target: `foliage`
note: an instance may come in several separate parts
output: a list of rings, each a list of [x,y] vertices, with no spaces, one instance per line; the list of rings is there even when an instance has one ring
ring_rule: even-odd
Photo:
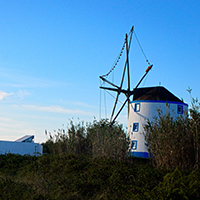
[[[35,190],[30,186],[32,185],[28,185],[25,183],[17,181],[14,181],[9,178],[0,178],[0,199],[3,200],[16,199],[14,200],[37,199],[43,199],[45,198],[40,198],[40,196],[36,194],[35,195]]]
[[[106,120],[102,120],[98,122],[96,121],[95,121],[87,127],[87,131],[86,133],[87,137],[90,142],[92,148],[91,149],[92,156],[103,156],[117,158],[115,159],[125,158],[127,154],[127,152],[129,145],[129,138],[127,138],[126,134],[123,129],[122,125],[120,125],[116,124],[112,125]]]
[[[180,170],[177,168],[171,171],[163,169],[154,168],[151,163],[151,159],[134,158],[130,157],[126,160],[116,160],[115,158],[105,157],[98,157],[92,158],[82,155],[77,156],[68,154],[58,155],[60,154],[49,154],[38,157],[35,157],[27,163],[27,156],[13,155],[5,155],[5,157],[0,157],[0,162],[10,160],[21,160],[23,164],[18,167],[15,174],[9,174],[9,170],[5,170],[6,168],[10,170],[10,165],[3,165],[4,169],[0,177],[0,199],[36,199],[82,199],[147,199],[199,199],[200,193],[200,187],[199,170],[185,172]],[[17,162],[12,162],[14,163],[18,166]]]
[[[24,156],[12,154],[8,153],[10,154],[0,155],[0,175],[5,173],[10,175],[15,175],[18,171],[21,167],[22,168],[27,165],[31,163],[37,159],[37,157],[35,156],[26,155]]]
[[[153,154],[153,158],[147,159],[131,157],[127,155],[127,151],[129,142],[121,125],[117,125],[111,126],[107,120],[95,121],[91,124],[86,124],[82,123],[74,124],[71,120],[70,127],[67,131],[63,129],[58,131],[53,137],[50,133],[50,138],[47,142],[43,144],[45,154],[41,156],[25,156],[10,154],[0,155],[0,199],[33,199],[37,200],[47,199],[51,200],[58,199],[78,199],[82,200],[87,199],[95,200],[104,199],[148,199],[152,200],[161,199],[200,199],[200,172],[198,168],[199,164],[199,118],[200,116],[194,100],[194,104],[191,109],[190,114],[187,118],[178,118],[175,120],[169,115],[164,116],[160,112],[158,117],[152,122],[146,125],[148,147]],[[195,171],[192,167],[196,167]]]
[[[150,152],[153,154],[153,158],[156,166],[161,167],[166,167],[167,169],[179,167],[181,169],[192,169],[196,167],[199,168],[200,163],[199,162],[199,147],[200,143],[199,139],[200,133],[200,120],[199,105],[195,105],[199,102],[197,100],[193,100],[192,106],[190,110],[190,116],[184,117],[178,117],[175,119],[169,114],[163,116],[161,111],[158,111],[158,117],[152,121],[148,121],[144,128],[145,130],[145,139]]]
[[[54,136],[50,133],[50,138],[47,142],[43,144],[44,149],[44,153],[49,153],[62,155],[62,154],[85,155],[92,157],[101,156],[106,156],[113,157],[117,159],[124,159],[126,156],[129,144],[129,139],[127,138],[122,126],[117,124],[112,125],[106,120],[102,120],[98,122],[94,119],[93,123],[88,123],[84,126],[84,122],[79,122],[78,124],[74,124],[72,120],[70,123],[70,127],[66,130],[60,128]]]
[[[185,199],[191,199],[195,200],[200,198],[200,186],[199,171],[194,171],[189,174],[184,175],[183,171],[182,173],[177,167],[173,172],[166,174],[163,181],[158,184],[151,192],[154,199],[160,199],[160,197],[165,197],[165,199],[178,199],[176,200]]]

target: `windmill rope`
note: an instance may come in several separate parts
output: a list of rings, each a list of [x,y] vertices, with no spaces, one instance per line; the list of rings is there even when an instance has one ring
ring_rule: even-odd
[[[101,119],[101,88],[100,90],[100,100],[99,98],[100,103],[99,101],[100,106],[99,119],[100,121]],[[101,79],[100,81],[100,85],[103,85],[101,83]]]
[[[110,71],[106,74],[101,77],[107,77],[116,67],[123,53],[125,46],[125,40],[124,42],[120,52],[114,62]]]
[[[116,97],[106,90],[105,90],[109,95],[115,99]],[[118,102],[122,104],[124,103],[119,100],[118,101]]]
[[[136,34],[135,31],[133,31],[134,35],[139,46],[145,58],[147,63],[148,63],[149,66],[150,64],[150,63],[148,59],[147,58],[146,54],[145,54],[143,49]]]
[[[149,75],[148,73],[146,77],[145,77],[142,85],[144,86],[146,83],[147,78],[148,80],[148,75]]]
[[[105,118],[107,118],[107,109],[106,102],[106,98],[105,89],[104,92],[104,100],[105,112]]]

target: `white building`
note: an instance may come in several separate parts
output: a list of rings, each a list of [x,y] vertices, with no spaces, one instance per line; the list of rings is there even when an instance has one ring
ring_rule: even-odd
[[[34,135],[27,135],[20,138],[15,141],[0,141],[0,154],[13,153],[13,154],[28,155],[42,155],[43,151],[43,146],[38,143],[34,143]]]
[[[133,101],[129,103],[130,109],[128,125],[128,132],[131,142],[131,155],[138,157],[145,157],[145,158],[149,157],[147,146],[146,148],[143,132],[144,134],[144,126],[147,121],[148,120],[152,121],[154,117],[158,116],[158,109],[162,111],[163,114],[166,114],[170,112],[170,115],[176,117],[182,115],[186,115],[188,112],[188,105],[184,103],[170,92],[163,87],[150,87],[146,88],[137,88],[134,94]]]

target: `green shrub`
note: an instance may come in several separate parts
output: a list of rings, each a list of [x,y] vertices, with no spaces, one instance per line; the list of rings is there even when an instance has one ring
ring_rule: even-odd
[[[190,116],[184,117],[178,117],[175,119],[169,114],[163,115],[161,111],[158,111],[158,116],[152,121],[148,121],[144,128],[145,132],[144,133],[147,146],[148,146],[149,152],[153,154],[153,159],[157,167],[165,167],[168,169],[175,169],[177,166],[181,169],[192,169],[196,167],[199,168],[200,163],[199,161],[200,157],[200,153],[199,148],[200,142],[199,138],[200,134],[200,114],[198,108],[193,105],[190,111]]]
[[[113,157],[117,159],[123,159],[127,157],[127,152],[129,144],[129,140],[126,136],[126,134],[122,126],[117,124],[111,125],[108,120],[104,120],[98,121],[94,120],[93,123],[87,123],[85,126],[83,122],[74,125],[72,121],[70,122],[70,126],[67,130],[59,129],[55,135],[50,134],[50,138],[47,142],[43,144],[44,149],[44,153],[50,153],[62,155],[62,154],[85,155],[92,157],[100,156],[104,156]]]
[[[152,198],[156,200],[157,199],[175,199],[179,200],[184,199],[188,199],[196,200],[200,198],[200,184],[199,173],[198,171],[194,171],[187,175],[182,172],[177,168],[172,172],[167,174],[166,174],[163,181],[159,183],[159,185],[154,188],[151,193],[152,194]]]
[[[16,173],[10,174],[8,169],[10,169],[10,165],[4,165],[4,174],[1,175],[0,180],[0,199],[50,199],[95,199],[152,199],[200,199],[200,176],[198,168],[193,172],[182,171],[177,168],[172,171],[155,168],[151,165],[151,160],[139,158],[130,158],[126,160],[116,160],[115,158],[105,157],[97,157],[91,158],[84,155],[60,154],[47,154],[28,161],[26,156],[20,157],[22,165],[16,169]],[[0,157],[0,163],[3,159],[7,164],[7,160],[11,160],[11,155],[5,155],[5,157]],[[18,155],[12,155],[12,159],[15,160],[19,159]],[[19,166],[18,162],[15,162],[12,166]]]
[[[34,189],[32,186],[34,185],[27,185],[26,183],[15,181],[13,181],[9,178],[0,178],[0,199],[3,200],[9,200],[13,199],[17,200],[34,199],[43,199],[45,198],[40,198],[40,196],[36,194]]]

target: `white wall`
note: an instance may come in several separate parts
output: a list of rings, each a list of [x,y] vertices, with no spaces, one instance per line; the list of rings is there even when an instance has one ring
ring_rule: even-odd
[[[131,151],[133,155],[141,157],[148,157],[148,150],[145,144],[144,136],[143,134],[144,130],[144,126],[148,118],[151,121],[154,117],[158,116],[158,109],[162,111],[163,115],[169,113],[170,111],[170,115],[176,117],[181,115],[185,115],[186,116],[188,112],[188,105],[181,102],[159,101],[154,100],[150,101],[140,100],[142,101],[132,101],[130,104],[130,111],[128,125],[128,137],[129,135],[131,142],[132,140],[132,147]],[[183,112],[181,112],[181,108],[183,108]],[[178,114],[181,113],[183,114]]]
[[[42,155],[43,151],[43,146],[37,143],[20,142],[3,141],[0,141],[0,154],[11,153],[23,155],[27,154],[32,155]]]

